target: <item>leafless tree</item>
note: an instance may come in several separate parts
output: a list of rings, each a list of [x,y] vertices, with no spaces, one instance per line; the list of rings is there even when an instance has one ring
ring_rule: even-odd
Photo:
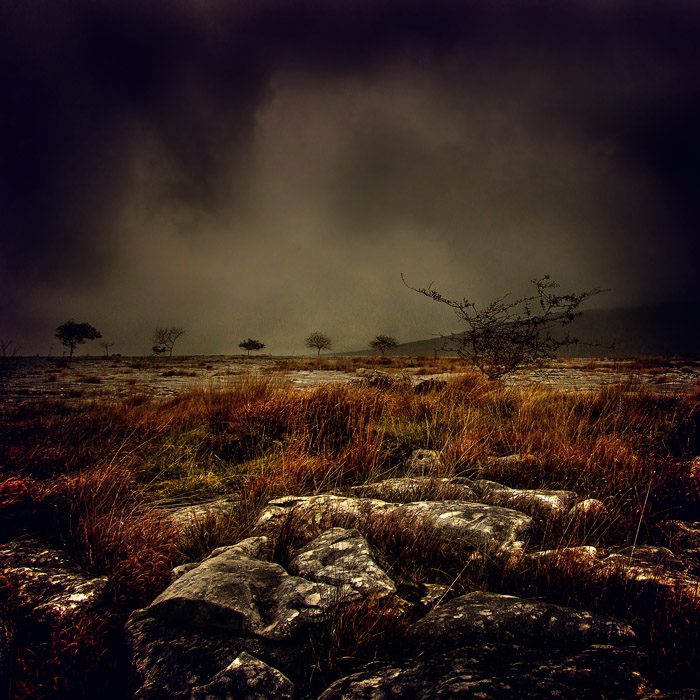
[[[381,352],[381,356],[385,356],[386,350],[398,347],[398,342],[394,337],[382,334],[379,334],[369,343],[370,347]]]
[[[153,350],[157,353],[162,352],[161,348],[168,352],[170,357],[172,357],[173,348],[176,341],[185,334],[185,330],[180,327],[159,327],[154,330],[153,341],[154,345]],[[159,351],[155,349],[159,347]]]
[[[313,349],[317,349],[317,356],[320,361],[320,354],[321,350],[328,350],[332,349],[332,342],[330,338],[324,334],[318,331],[314,331],[306,337],[305,342],[306,347]]]
[[[10,349],[15,342],[12,340],[6,340],[2,339],[0,342],[0,351],[3,358],[8,357],[15,357],[19,349],[16,345],[10,352]]]
[[[104,348],[106,352],[106,357],[109,357],[109,350],[115,343],[112,341],[100,341],[100,346]]]
[[[459,319],[467,325],[466,331],[445,336],[444,350],[456,352],[461,358],[469,360],[489,378],[496,379],[520,367],[530,365],[541,359],[554,358],[560,348],[581,342],[567,332],[561,332],[583,313],[578,308],[590,298],[606,290],[597,287],[583,292],[562,295],[555,293],[559,286],[548,275],[531,281],[536,287],[533,295],[510,301],[509,294],[496,299],[483,309],[477,309],[476,305],[467,299],[453,300],[446,298],[430,285],[426,288],[418,288],[408,285],[402,275],[402,279],[407,287],[453,309]]]

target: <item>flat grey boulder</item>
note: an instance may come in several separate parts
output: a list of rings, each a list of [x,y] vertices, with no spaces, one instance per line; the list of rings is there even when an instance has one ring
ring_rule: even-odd
[[[334,525],[351,527],[360,519],[368,518],[393,510],[394,505],[378,499],[345,497],[329,494],[320,495],[305,497],[288,496],[272,500],[262,510],[257,520],[256,527],[266,532],[273,531],[284,523],[287,518],[294,517],[298,520],[294,523],[300,528],[305,524],[325,529]]]
[[[198,686],[192,689],[191,700],[268,700],[272,698],[283,700],[292,700],[294,693],[294,685],[289,679],[276,669],[246,652],[241,652],[232,663],[213,677],[209,683],[204,686]]]
[[[597,499],[590,498],[573,505],[569,511],[568,516],[573,519],[576,518],[580,518],[585,519],[598,517],[604,514],[607,510],[607,508],[603,502]]]
[[[205,689],[225,669],[244,652],[268,664],[286,674],[294,673],[294,669],[303,668],[309,649],[305,639],[300,639],[294,644],[274,644],[260,638],[241,636],[222,629],[202,629],[185,625],[175,625],[150,616],[146,610],[133,612],[125,626],[125,638],[129,651],[133,700],[190,700],[193,689]]]
[[[636,637],[630,626],[612,618],[577,609],[506,595],[484,592],[476,592],[460,596],[438,606],[413,625],[412,636],[416,648],[422,652],[446,651],[463,646],[478,644],[512,644],[520,646],[545,646],[549,649],[577,650],[597,644],[622,646],[635,645]]]
[[[675,554],[664,547],[643,546],[629,547],[604,557],[595,573],[602,577],[611,574],[623,577],[628,583],[641,587],[650,587],[656,589],[658,595],[674,597],[682,593],[695,600],[700,589],[700,578],[697,557],[692,554]]]
[[[463,647],[428,659],[408,660],[393,664],[373,663],[358,672],[334,682],[319,696],[318,700],[462,700],[469,697],[484,700],[548,700],[552,698],[567,700],[626,700],[642,696],[648,689],[639,672],[645,657],[635,648],[597,645],[573,654],[549,654],[546,649],[539,652],[514,646],[485,646]]]
[[[396,517],[405,519],[407,526],[417,525],[423,528],[425,536],[435,536],[452,539],[460,539],[466,546],[499,549],[516,549],[522,546],[522,538],[528,531],[533,521],[530,517],[518,511],[498,506],[454,500],[447,501],[422,501],[398,505],[393,512]]]
[[[271,640],[289,639],[306,625],[322,617],[324,611],[337,599],[337,590],[332,586],[291,576],[280,565],[256,559],[236,545],[220,549],[218,554],[205,560],[197,567],[185,573],[176,580],[148,606],[147,611],[150,615],[172,623],[211,629],[223,629],[239,634],[254,635]]]
[[[325,583],[341,588],[340,598],[367,596],[382,596],[394,593],[396,589],[393,581],[380,567],[374,559],[368,543],[357,530],[338,528],[333,528],[304,546],[288,566],[289,572],[315,582]]]
[[[482,479],[472,481],[472,487],[476,495],[475,501],[485,499],[487,502],[497,500],[505,505],[520,506],[527,504],[534,504],[554,514],[567,512],[574,504],[578,497],[576,492],[561,490],[525,489],[515,489],[493,481]]]
[[[87,577],[66,553],[49,547],[45,542],[32,538],[25,538],[0,545],[0,559],[3,563],[3,573],[15,582],[25,605],[31,611],[31,617],[38,620],[46,620],[60,615],[87,612],[103,606],[107,578],[103,576],[97,577]]]
[[[326,494],[312,497],[286,497],[270,501],[259,517],[257,525],[268,533],[284,524],[289,517],[296,517],[295,527],[300,529],[325,526],[358,527],[363,521],[390,518],[398,520],[398,526],[420,528],[423,536],[458,539],[468,547],[487,547],[495,549],[519,548],[522,544],[521,539],[529,529],[533,519],[519,511],[499,506],[455,500],[423,501],[399,504],[389,503],[378,499],[354,498]]]
[[[471,487],[469,479],[457,482],[450,478],[420,477],[404,477],[384,480],[376,483],[350,488],[357,496],[380,499],[385,501],[400,502],[407,502],[423,500],[455,500],[474,501],[478,500],[475,490]]]

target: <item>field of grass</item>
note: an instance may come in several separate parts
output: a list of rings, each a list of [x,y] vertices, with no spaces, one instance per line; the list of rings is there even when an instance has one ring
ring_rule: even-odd
[[[508,388],[467,373],[425,394],[400,381],[383,387],[336,383],[302,391],[282,384],[266,373],[234,388],[193,389],[167,400],[143,397],[76,402],[34,402],[3,409],[0,418],[0,532],[5,541],[21,526],[66,548],[87,572],[109,576],[110,612],[79,629],[55,630],[56,639],[18,648],[13,689],[14,697],[79,697],[71,672],[89,687],[89,672],[118,674],[118,626],[132,609],[145,605],[166,586],[171,568],[252,534],[259,509],[271,498],[290,494],[308,495],[405,475],[411,451],[422,447],[439,451],[443,461],[430,476],[462,476],[491,479],[513,487],[574,490],[583,498],[600,498],[608,507],[603,515],[571,522],[528,507],[536,522],[525,551],[587,545],[608,548],[647,543],[673,548],[677,545],[663,524],[670,519],[698,520],[700,494],[688,471],[689,460],[700,452],[700,393],[656,395],[636,385],[615,384],[596,392],[565,392],[538,386]],[[481,589],[522,595],[609,613],[630,622],[649,649],[655,676],[664,682],[700,686],[700,594],[659,605],[617,581],[587,580],[585,568],[562,556],[533,567],[531,561],[465,553],[456,542],[427,540],[422,530],[388,522],[378,525],[355,523],[388,564],[390,574],[407,593],[425,583],[446,583],[455,594]],[[372,658],[380,643],[401,632],[401,610],[386,605],[380,610],[346,609],[334,622],[320,654],[328,674],[353,650],[354,657]],[[206,515],[180,533],[162,513],[165,505],[209,499],[220,493],[236,497],[229,512]],[[21,595],[0,575],[0,590],[6,620],[22,613]],[[281,561],[301,544],[291,527],[275,545]],[[450,371],[452,360],[425,360],[425,371]],[[523,457],[519,465],[493,458],[517,453]],[[353,358],[337,358],[337,368],[357,366]],[[375,364],[399,370],[396,359],[388,358]],[[66,668],[67,680],[55,681],[58,667]],[[425,497],[442,497],[437,488]]]

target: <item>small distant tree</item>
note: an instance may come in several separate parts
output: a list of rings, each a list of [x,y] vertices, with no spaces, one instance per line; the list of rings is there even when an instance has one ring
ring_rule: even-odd
[[[109,357],[109,350],[115,343],[112,341],[100,341],[100,346],[104,348],[106,352],[106,357]]]
[[[164,354],[164,352],[168,352],[170,357],[172,357],[173,348],[176,341],[185,334],[185,330],[180,327],[171,327],[163,328],[159,327],[155,329],[153,340],[153,352],[157,354]],[[162,350],[156,350],[156,348],[162,348]]]
[[[332,349],[332,342],[330,338],[321,332],[315,331],[308,335],[305,340],[306,347],[313,349],[317,349],[317,356],[320,360],[320,354],[321,350],[328,350]]]
[[[14,357],[17,353],[19,349],[16,345],[10,352],[10,349],[15,342],[11,340],[0,340],[0,351],[3,358],[8,357],[8,352],[10,357]]]
[[[370,347],[381,352],[381,356],[385,356],[386,350],[393,349],[399,346],[397,340],[391,336],[379,334],[369,343]]]
[[[531,281],[535,286],[535,294],[514,300],[509,299],[510,295],[502,296],[481,309],[467,299],[457,300],[448,299],[432,288],[432,284],[425,288],[416,288],[408,285],[402,275],[402,279],[407,287],[453,309],[460,320],[467,324],[467,331],[446,336],[442,350],[454,350],[461,358],[469,360],[490,379],[496,379],[522,366],[530,365],[541,359],[554,358],[560,348],[578,343],[579,339],[561,331],[583,313],[578,309],[586,300],[606,290],[595,288],[582,292],[563,295],[555,293],[559,286],[548,275]]]
[[[265,344],[259,341],[254,339],[248,338],[248,339],[239,343],[239,347],[245,349],[247,352],[248,357],[251,351],[257,351],[261,350],[265,348]]]
[[[72,319],[56,328],[55,337],[59,339],[62,344],[70,349],[70,359],[72,359],[75,350],[78,345],[84,343],[88,340],[92,340],[101,338],[101,333],[90,324],[85,322],[79,323]]]

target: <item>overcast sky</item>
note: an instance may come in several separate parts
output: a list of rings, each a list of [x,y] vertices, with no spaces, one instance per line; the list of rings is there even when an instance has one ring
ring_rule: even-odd
[[[693,0],[421,0],[0,0],[0,338],[14,340],[24,354],[62,352],[53,330],[69,318],[92,323],[122,354],[148,354],[155,326],[182,326],[188,331],[175,348],[182,353],[236,353],[238,343],[251,335],[275,354],[307,352],[302,339],[316,329],[331,335],[337,350],[362,348],[379,332],[407,341],[461,329],[450,311],[402,286],[402,271],[410,283],[483,303],[504,292],[526,292],[529,279],[549,273],[569,292],[600,286],[612,289],[592,305],[627,306],[670,300],[699,300],[700,139],[700,4]],[[102,352],[94,342],[80,352]]]

